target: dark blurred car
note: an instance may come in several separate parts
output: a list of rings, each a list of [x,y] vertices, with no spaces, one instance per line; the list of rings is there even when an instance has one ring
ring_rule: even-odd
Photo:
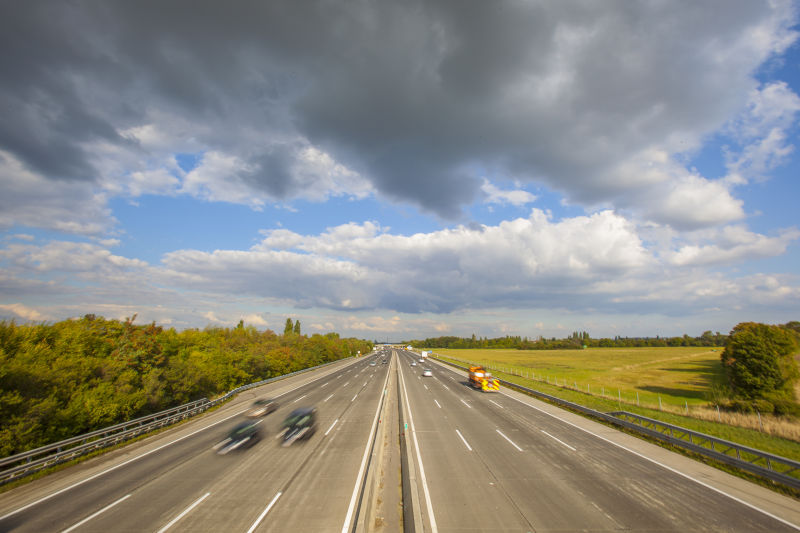
[[[239,448],[247,448],[253,445],[260,440],[261,436],[260,431],[258,426],[261,421],[245,421],[239,423],[231,430],[226,439],[214,446],[216,453],[220,455],[224,455]]]
[[[289,414],[283,423],[284,429],[282,446],[286,447],[298,440],[306,440],[312,436],[316,431],[317,415],[317,408],[305,407],[296,409]]]
[[[265,416],[273,412],[278,408],[278,404],[275,400],[269,399],[259,399],[254,402],[246,414],[246,416],[253,418]]]

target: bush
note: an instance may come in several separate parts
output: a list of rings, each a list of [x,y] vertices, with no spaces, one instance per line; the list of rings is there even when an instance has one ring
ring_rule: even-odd
[[[792,331],[776,326],[748,322],[737,325],[731,332],[728,343],[722,353],[721,357],[732,391],[736,397],[752,400],[780,397],[792,400],[794,385],[800,375],[793,356],[798,348],[796,335]]]

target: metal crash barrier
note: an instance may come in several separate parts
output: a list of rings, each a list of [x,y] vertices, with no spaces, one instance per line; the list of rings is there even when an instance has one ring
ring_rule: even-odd
[[[720,462],[793,488],[800,489],[800,462],[677,426],[624,411],[603,413],[521,385],[504,380],[498,380],[505,386],[545,400],[549,402],[609,423],[691,451]],[[428,357],[467,372],[468,368],[431,355]]]
[[[163,411],[118,424],[0,459],[0,485],[85,455],[94,451],[115,445],[155,430],[175,423],[205,411],[226,401],[241,392],[299,374],[318,369],[350,358],[345,358],[239,387],[214,400],[205,398]]]

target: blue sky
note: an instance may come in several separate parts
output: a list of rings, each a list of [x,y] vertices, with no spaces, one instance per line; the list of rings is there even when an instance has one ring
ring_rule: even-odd
[[[0,110],[0,319],[23,321],[56,321],[89,313],[177,327],[233,326],[240,320],[261,329],[281,330],[287,316],[302,322],[304,333],[329,332],[387,341],[448,335],[559,337],[583,329],[595,337],[700,334],[706,330],[726,332],[741,321],[781,323],[800,319],[799,175],[800,50],[796,1],[695,3],[407,2],[398,5],[340,1],[218,5],[178,2],[169,14],[144,4],[52,3],[46,10],[18,2],[0,8]]]

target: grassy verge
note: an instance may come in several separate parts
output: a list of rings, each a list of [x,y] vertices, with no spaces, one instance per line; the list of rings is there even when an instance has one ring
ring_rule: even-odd
[[[623,403],[616,398],[598,396],[566,387],[514,375],[493,369],[492,373],[501,379],[602,412],[609,412],[623,410],[734,442],[800,462],[800,442],[772,435],[756,430],[713,421],[700,419],[671,412]],[[464,366],[463,360],[445,356],[436,351],[438,358]]]
[[[626,405],[623,410],[754,448],[800,462],[800,443],[747,429],[646,408]],[[609,398],[599,397],[580,391],[538,381],[499,371],[493,371],[493,375],[506,381],[604,413],[620,410],[619,402]],[[800,501],[800,490],[763,478],[694,452],[658,439],[654,439],[637,432],[614,425],[614,428],[681,454]],[[436,357],[441,360],[464,366],[464,361],[436,353]],[[609,425],[606,421],[597,420],[601,423]]]

